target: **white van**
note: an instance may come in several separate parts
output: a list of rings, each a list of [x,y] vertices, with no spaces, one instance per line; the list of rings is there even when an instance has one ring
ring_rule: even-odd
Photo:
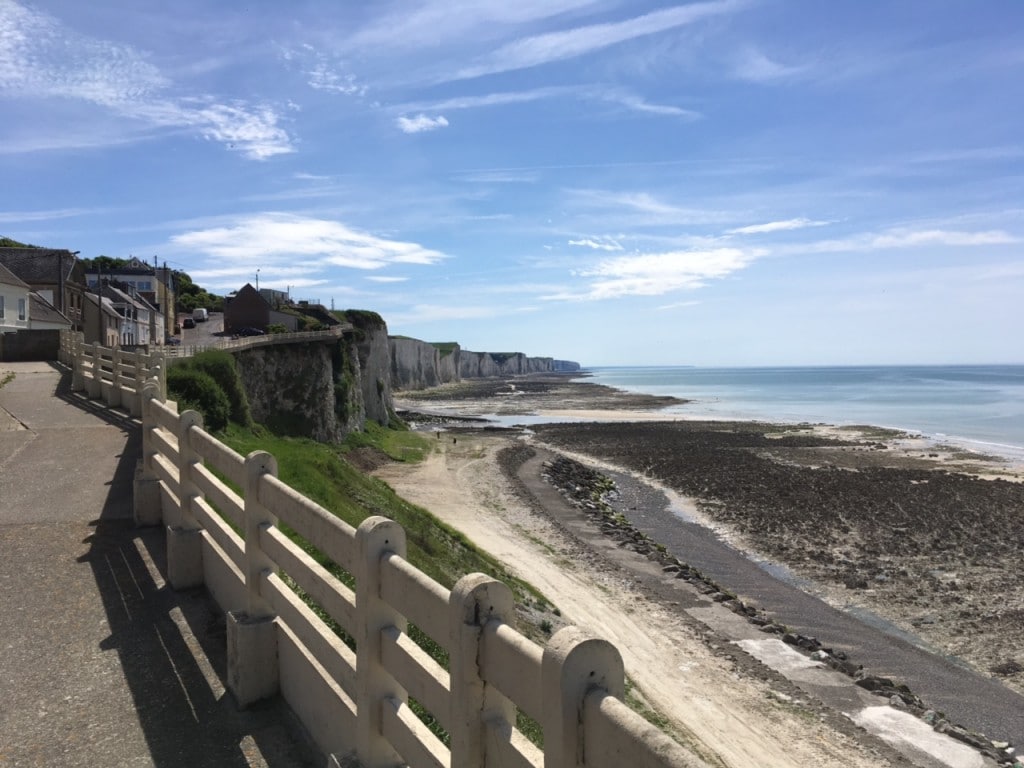
[[[208,320],[208,310],[204,308],[195,308],[192,317],[195,322],[204,322]]]

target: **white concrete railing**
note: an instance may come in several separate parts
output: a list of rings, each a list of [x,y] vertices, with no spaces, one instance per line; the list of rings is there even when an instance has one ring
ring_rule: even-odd
[[[85,345],[83,333],[61,330],[60,339],[59,360],[72,369],[72,391],[85,391],[90,399],[102,399],[108,406],[124,408],[135,418],[142,415],[142,393],[144,382],[157,375],[162,392],[166,393],[166,366],[161,352],[131,352],[103,347],[97,343]]]
[[[228,616],[228,686],[241,707],[280,692],[320,747],[333,760],[354,755],[365,768],[401,765],[437,768],[502,767],[670,768],[706,765],[625,706],[623,662],[616,648],[604,640],[586,637],[576,628],[562,629],[542,649],[513,628],[513,595],[507,586],[481,574],[465,575],[450,592],[407,562],[405,531],[389,518],[370,517],[355,529],[278,479],[275,457],[259,450],[244,458],[203,430],[201,415],[191,410],[178,415],[176,403],[166,400],[157,378],[143,389],[143,459],[135,484],[136,519],[142,524],[166,525],[168,578],[175,589],[205,585]],[[280,521],[355,578],[354,593],[282,532]],[[444,669],[409,638],[407,627],[411,621],[449,653],[449,669]],[[429,710],[450,736],[450,748],[444,746],[410,710],[410,696]],[[517,707],[542,725],[544,751],[531,744],[515,727]],[[319,616],[326,615],[356,641],[354,652]],[[316,604],[319,614],[296,594],[293,584]]]
[[[211,349],[238,350],[277,344],[336,339],[352,328],[351,324],[343,323],[324,330],[265,334],[257,336],[230,338],[225,337],[209,339],[200,343],[173,345],[166,345],[163,349],[168,358],[190,357],[204,350]]]

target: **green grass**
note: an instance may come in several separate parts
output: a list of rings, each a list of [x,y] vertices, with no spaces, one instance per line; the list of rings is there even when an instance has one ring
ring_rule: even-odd
[[[15,372],[9,372],[0,377],[0,389],[15,378]]]

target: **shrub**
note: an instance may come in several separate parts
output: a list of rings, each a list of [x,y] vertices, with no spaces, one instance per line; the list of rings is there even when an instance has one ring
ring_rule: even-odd
[[[288,327],[282,323],[274,323],[268,325],[266,330],[268,334],[273,334],[288,333]]]
[[[231,408],[227,396],[217,382],[210,374],[189,366],[174,366],[169,369],[167,376],[167,384],[170,395],[179,402],[179,410],[195,409],[203,415],[205,428],[210,431],[220,431],[228,425]]]
[[[243,426],[251,426],[252,422],[251,414],[246,394],[240,378],[234,356],[222,350],[207,350],[194,356],[188,365],[195,369],[209,374],[219,386],[227,398],[230,408],[230,419]]]

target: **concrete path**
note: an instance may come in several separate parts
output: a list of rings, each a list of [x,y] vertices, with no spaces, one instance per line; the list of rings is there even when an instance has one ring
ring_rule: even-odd
[[[224,686],[224,619],[203,590],[176,594],[165,582],[163,530],[135,528],[132,521],[132,480],[140,449],[139,422],[69,391],[70,372],[46,363],[0,363],[0,382],[12,371],[16,374],[0,391],[0,766],[265,766],[285,768],[323,764],[301,735],[301,727],[280,700],[240,713]]]

